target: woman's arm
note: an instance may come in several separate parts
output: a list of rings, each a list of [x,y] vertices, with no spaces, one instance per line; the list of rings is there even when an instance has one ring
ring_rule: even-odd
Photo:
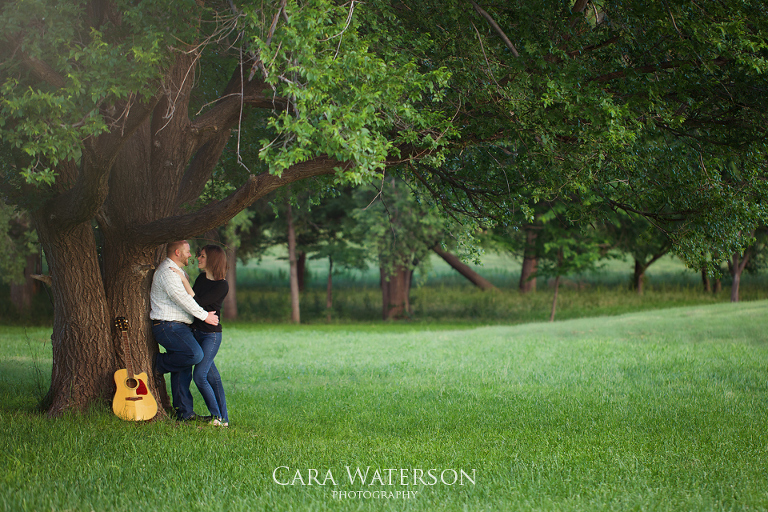
[[[169,268],[176,273],[181,276],[182,282],[187,293],[193,297],[195,296],[195,293],[192,288],[185,274],[178,269],[173,267]]]

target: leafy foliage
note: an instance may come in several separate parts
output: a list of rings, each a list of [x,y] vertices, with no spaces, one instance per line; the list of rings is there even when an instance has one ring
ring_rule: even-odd
[[[31,229],[28,217],[22,212],[13,207],[0,202],[0,243],[4,248],[4,254],[0,262],[0,280],[5,283],[22,283],[24,279],[24,272],[27,256],[38,252],[36,233]]]
[[[180,51],[179,40],[191,35],[185,29],[200,11],[196,3],[190,0],[167,2],[151,0],[136,2],[120,1],[109,5],[106,12],[86,11],[82,2],[60,2],[38,0],[26,2],[5,2],[0,13],[0,32],[6,35],[4,48],[15,58],[5,60],[0,67],[0,134],[5,144],[20,152],[23,163],[16,171],[27,184],[52,185],[56,175],[55,169],[61,162],[81,160],[84,139],[102,134],[119,127],[132,103],[154,96],[158,87],[163,86],[163,70],[169,63],[173,51]],[[115,109],[116,102],[125,102],[124,110]]]
[[[396,269],[412,270],[424,263],[433,246],[442,239],[445,225],[443,219],[434,208],[418,199],[404,182],[393,177],[389,177],[381,182],[381,188],[367,187],[360,188],[356,193],[359,207],[352,214],[356,222],[355,232],[362,238],[372,254],[378,257],[380,267],[386,275],[392,274]]]

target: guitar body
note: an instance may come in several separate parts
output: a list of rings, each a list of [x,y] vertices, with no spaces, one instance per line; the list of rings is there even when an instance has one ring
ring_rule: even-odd
[[[158,408],[156,401],[149,391],[146,384],[148,380],[145,372],[129,376],[127,369],[120,369],[115,372],[114,377],[117,389],[112,404],[114,414],[124,420],[135,421],[147,420],[151,419],[156,415]]]

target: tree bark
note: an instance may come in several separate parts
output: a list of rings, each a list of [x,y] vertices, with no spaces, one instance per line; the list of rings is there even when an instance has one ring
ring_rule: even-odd
[[[738,253],[733,253],[730,268],[733,279],[731,290],[731,302],[739,302],[739,298],[740,278],[750,258],[749,249],[742,256]]]
[[[633,287],[637,292],[639,296],[643,294],[643,289],[644,273],[647,267],[647,266],[640,262],[639,260],[635,259],[634,262]]]
[[[297,276],[299,292],[305,291],[306,271],[306,252],[302,251],[297,251]]]
[[[536,292],[536,279],[535,274],[537,270],[538,260],[535,249],[535,242],[538,235],[537,231],[533,229],[525,229],[526,235],[526,241],[524,251],[519,284],[519,289],[521,293]]]
[[[410,316],[411,312],[409,299],[412,271],[404,267],[399,267],[389,273],[385,268],[380,268],[383,311],[383,320],[389,320],[403,319]]]
[[[460,261],[458,257],[451,253],[442,249],[439,245],[435,245],[432,250],[438,254],[441,258],[453,268],[470,281],[470,282],[484,291],[489,290],[496,290],[495,286],[476,272],[469,266]]]
[[[288,237],[288,247],[290,271],[291,317],[293,323],[300,323],[300,301],[297,264],[296,237],[293,223],[292,212],[290,202],[288,202],[287,211]]]
[[[115,388],[113,374],[117,367],[116,352],[104,287],[101,280],[95,240],[90,222],[82,223],[66,231],[51,228],[42,210],[32,214],[34,223],[49,266],[54,307],[54,324],[51,338],[52,350],[52,371],[50,388],[42,404],[49,415],[56,416],[69,409],[84,411],[92,404],[107,405],[114,394]]]
[[[703,288],[705,293],[708,293],[712,291],[711,283],[709,277],[708,272],[706,267],[704,267],[701,271],[702,280]]]

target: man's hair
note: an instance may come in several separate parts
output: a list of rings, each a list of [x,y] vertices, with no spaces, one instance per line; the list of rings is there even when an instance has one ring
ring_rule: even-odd
[[[187,240],[180,240],[178,241],[167,243],[166,254],[169,257],[173,256],[176,250],[179,249],[189,242],[185,241]]]
[[[213,276],[214,280],[224,279],[228,268],[226,255],[224,250],[216,245],[210,244],[201,248],[199,252],[205,252],[207,260],[206,263],[206,270]]]

